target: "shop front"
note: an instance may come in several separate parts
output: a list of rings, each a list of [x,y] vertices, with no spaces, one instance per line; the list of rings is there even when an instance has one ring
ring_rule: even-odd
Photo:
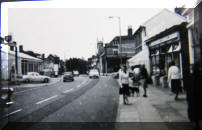
[[[184,72],[185,74],[185,69],[188,64],[188,57],[184,55],[188,55],[188,50],[187,52],[188,46],[187,41],[186,32],[184,32],[182,33],[183,30],[182,25],[178,25],[180,26],[175,26],[151,38],[146,41],[149,48],[149,52],[150,66],[151,73],[154,85],[157,86],[168,87],[167,80],[167,76],[170,62],[175,60],[175,64],[180,68],[180,71],[183,79]]]

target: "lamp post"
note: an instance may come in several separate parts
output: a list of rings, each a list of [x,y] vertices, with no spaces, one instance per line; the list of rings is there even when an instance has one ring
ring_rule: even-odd
[[[119,43],[120,57],[120,63],[122,66],[122,53],[121,40],[121,20],[120,16],[110,16],[108,17],[112,19],[113,18],[117,18],[118,19],[119,27],[119,34],[120,32],[119,41],[121,43]]]

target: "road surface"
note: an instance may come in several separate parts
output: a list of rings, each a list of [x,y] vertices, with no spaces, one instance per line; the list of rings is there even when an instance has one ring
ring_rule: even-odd
[[[50,85],[39,87],[33,87],[29,89],[18,91],[14,93],[12,98],[15,103],[6,110],[3,120],[5,123],[6,119],[9,123],[5,128],[6,129],[19,126],[26,129],[30,129],[43,128],[45,123],[47,126],[56,125],[63,123],[66,125],[73,122],[77,124],[86,123],[95,123],[93,124],[104,122],[115,122],[116,120],[118,105],[119,101],[118,86],[116,80],[113,79],[113,77],[107,76],[100,77],[99,79],[90,79],[86,76],[75,77],[75,82],[62,82],[62,80],[57,83]],[[61,125],[57,126],[61,128]]]

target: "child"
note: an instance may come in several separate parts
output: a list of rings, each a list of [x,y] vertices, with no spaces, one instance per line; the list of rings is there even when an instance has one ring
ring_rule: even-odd
[[[140,96],[140,92],[139,87],[141,85],[140,80],[140,68],[139,67],[135,67],[133,71],[133,79],[132,77],[133,83],[133,89],[137,96]]]
[[[135,94],[136,92],[137,97],[141,96],[140,95],[139,86],[140,86],[139,75],[138,74],[134,74],[133,79],[133,89]]]

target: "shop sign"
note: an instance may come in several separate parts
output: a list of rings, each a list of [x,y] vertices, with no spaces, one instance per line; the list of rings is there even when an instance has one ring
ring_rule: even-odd
[[[179,32],[175,32],[171,34],[159,39],[152,42],[151,42],[150,46],[154,46],[164,42],[168,41],[172,39],[179,38]]]

